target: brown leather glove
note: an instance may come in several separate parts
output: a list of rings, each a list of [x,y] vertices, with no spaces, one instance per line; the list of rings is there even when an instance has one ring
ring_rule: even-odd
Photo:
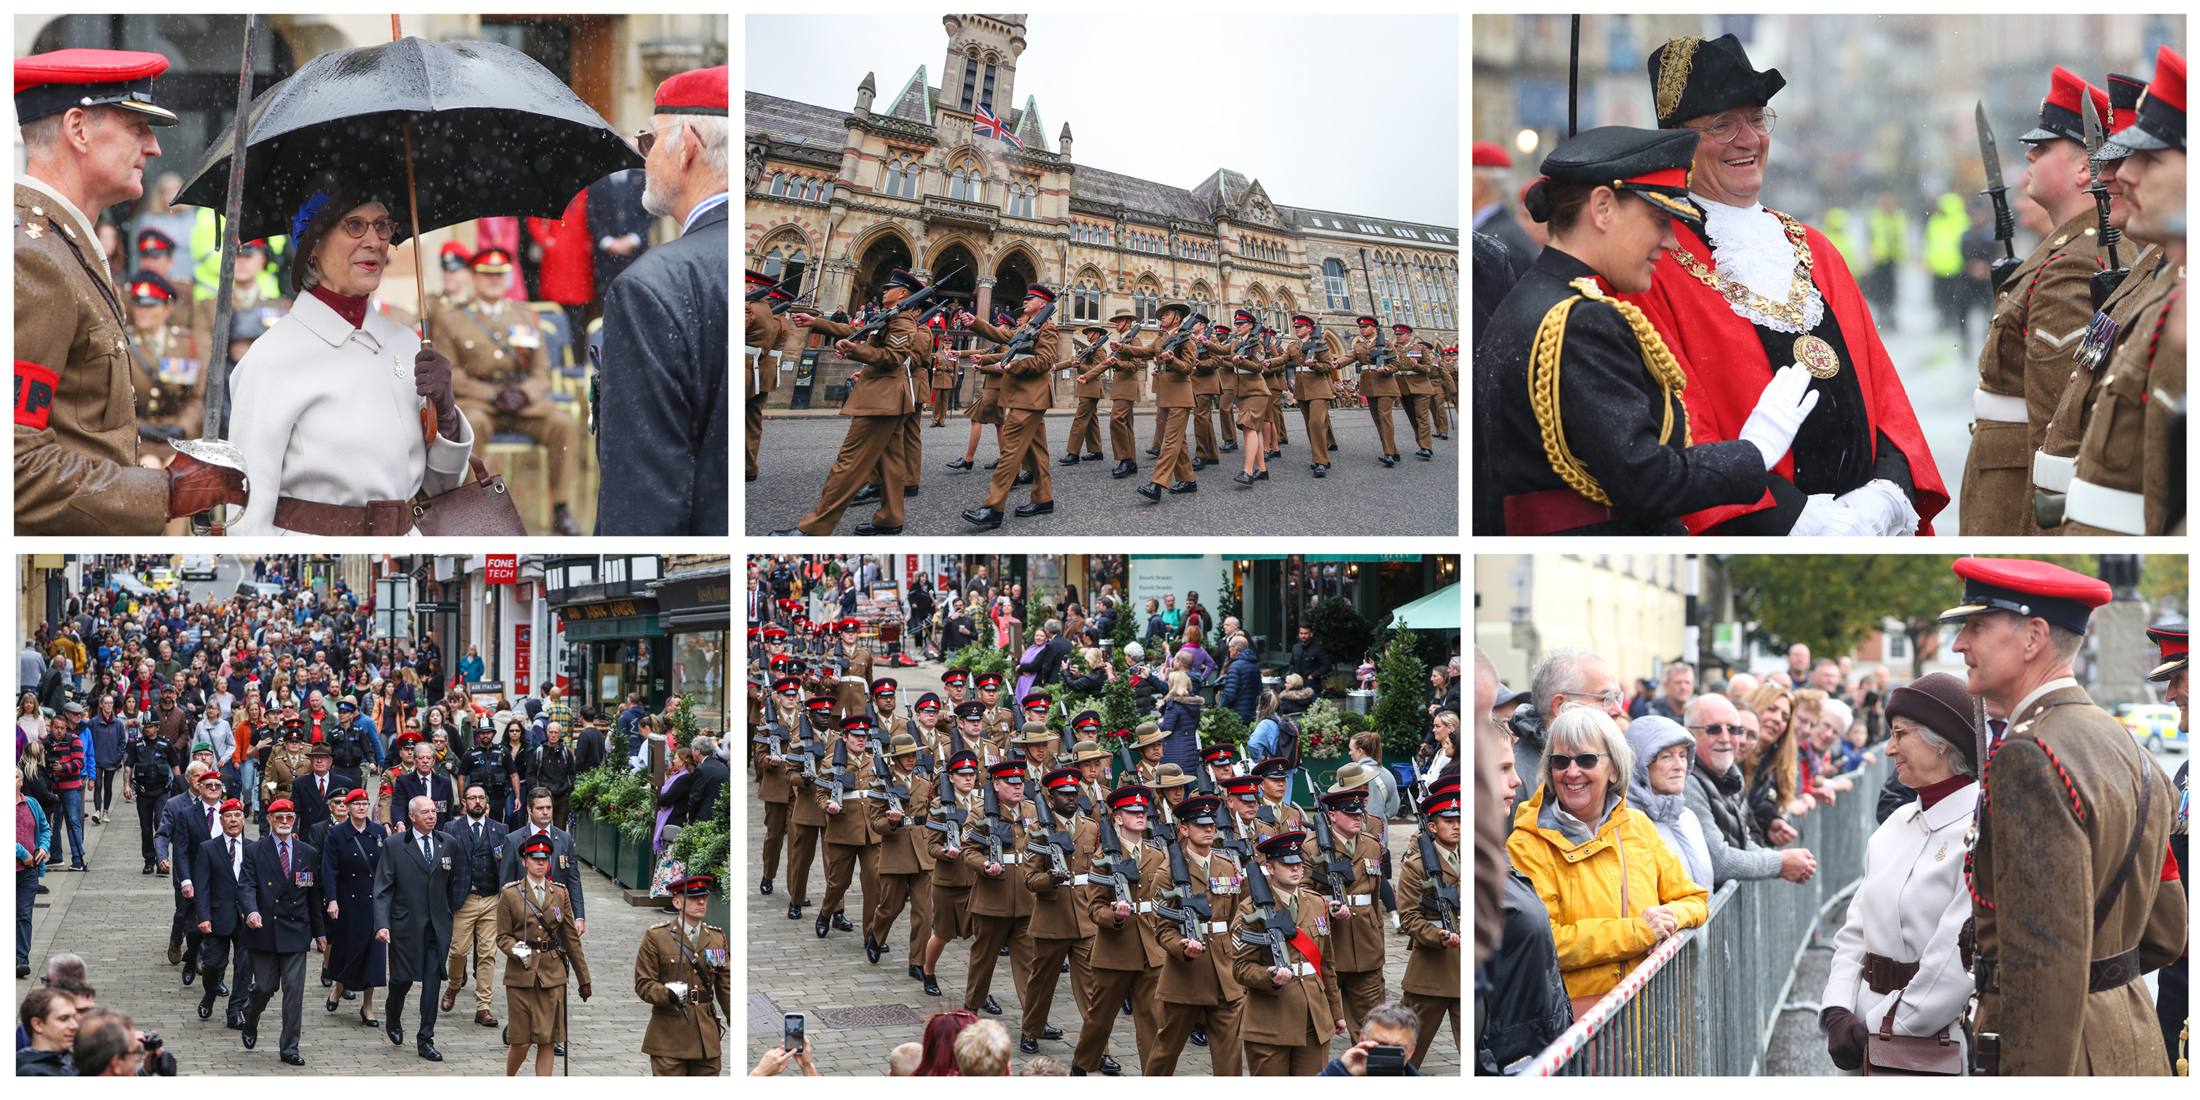
[[[525,408],[531,401],[525,390],[518,386],[507,386],[499,391],[493,405],[496,411],[502,413],[513,413]]]
[[[446,438],[456,438],[459,433],[458,424],[459,418],[452,392],[452,364],[445,356],[431,347],[424,347],[415,355],[414,370],[417,394],[428,399],[435,409],[439,434]]]
[[[204,513],[217,504],[242,505],[247,501],[243,473],[233,468],[218,466],[178,453],[167,468],[170,484],[167,518],[172,519]]]
[[[1827,1051],[1836,1068],[1846,1071],[1854,1071],[1862,1066],[1865,1054],[1868,1031],[1864,1023],[1845,1007],[1831,1006],[1821,1010],[1821,1030],[1827,1035]]]

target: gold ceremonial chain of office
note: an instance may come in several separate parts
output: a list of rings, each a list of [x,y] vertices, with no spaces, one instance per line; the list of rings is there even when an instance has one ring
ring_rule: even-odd
[[[1806,307],[1811,286],[1810,272],[1812,260],[1805,226],[1788,216],[1768,208],[1768,212],[1781,223],[1797,257],[1787,302],[1774,302],[1738,281],[1710,269],[1685,248],[1667,251],[1682,267],[1730,302],[1739,303],[1761,314],[1777,318],[1804,331],[1794,342],[1794,357],[1816,378],[1832,378],[1840,372],[1840,358],[1828,342],[1809,333]]]

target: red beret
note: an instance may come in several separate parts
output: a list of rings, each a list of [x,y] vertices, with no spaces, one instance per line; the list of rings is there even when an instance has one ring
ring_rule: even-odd
[[[290,799],[278,799],[267,806],[267,813],[271,814],[278,813],[296,813],[294,806]]]
[[[688,71],[674,75],[659,85],[654,104],[656,114],[686,114],[729,115],[729,71],[726,65]]]
[[[341,800],[346,803],[367,801],[369,797],[368,793],[363,789],[353,789]]]
[[[1472,144],[1472,166],[1479,167],[1487,166],[1494,167],[1512,167],[1512,159],[1502,146],[1494,142],[1478,141]]]
[[[233,810],[242,812],[244,807],[240,800],[233,798],[229,798],[220,803],[218,812],[225,813]]]

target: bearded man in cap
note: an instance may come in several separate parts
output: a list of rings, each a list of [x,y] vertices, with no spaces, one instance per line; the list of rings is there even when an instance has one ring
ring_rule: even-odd
[[[141,196],[144,162],[162,153],[151,127],[174,125],[178,116],[153,102],[153,81],[169,63],[156,53],[70,48],[16,60],[15,106],[28,163],[15,188],[15,502],[18,534],[160,535],[167,521],[245,500],[243,472],[180,456],[163,469],[140,467],[134,396],[126,382],[131,355],[123,296],[111,279],[92,219],[103,209]]]
[[[2112,598],[2108,584],[2045,562],[1962,557],[1953,567],[1966,582],[1963,604],[1944,613],[1940,621],[1961,624],[1951,649],[1965,658],[1968,691],[2009,714],[2007,733],[1990,749],[1983,772],[1970,875],[1978,999],[1973,1021],[1978,1072],[1989,1075],[2154,1075],[2170,1067],[2142,974],[2171,962],[2185,950],[2187,911],[2182,889],[2165,886],[2167,840],[2175,810],[2169,782],[2116,719],[2095,705],[2071,674],[2092,610]]]
[[[679,221],[680,237],[650,250],[604,291],[602,399],[597,419],[600,483],[596,535],[725,535],[728,531],[730,427],[727,389],[729,262],[727,199],[728,68],[720,66],[677,74],[659,86],[649,129],[639,141],[647,175],[643,206],[651,215]]]
[[[1776,116],[1766,105],[1786,82],[1777,70],[1754,71],[1736,36],[1708,40],[1673,38],[1651,54],[1649,70],[1661,130],[1693,129],[1699,140],[1687,188],[1705,212],[1702,233],[1684,223],[1673,228],[1679,244],[1658,258],[1650,290],[1621,297],[1639,306],[1685,372],[1689,427],[1694,443],[1737,439],[1774,373],[1793,362],[1809,368],[1821,404],[1768,474],[1768,490],[1748,503],[1716,505],[1683,517],[1690,534],[1763,534],[1926,535],[1949,499],[1899,377],[1881,342],[1864,299],[1840,254],[1822,234],[1759,204]]]

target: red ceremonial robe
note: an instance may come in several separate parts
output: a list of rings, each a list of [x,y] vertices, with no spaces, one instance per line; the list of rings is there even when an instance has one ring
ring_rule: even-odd
[[[1683,393],[1693,443],[1735,439],[1774,371],[1753,323],[1735,313],[1723,297],[1684,268],[1669,253],[1660,256],[1650,291],[1619,297],[1640,307],[1683,367],[1688,383]],[[1868,307],[1840,253],[1819,231],[1806,227],[1806,240],[1812,255],[1812,279],[1838,323],[1851,358],[1842,368],[1857,370],[1874,446],[1883,431],[1909,461],[1920,520],[1917,535],[1933,535],[1931,520],[1950,500],[1898,374],[1878,336]],[[1719,506],[1681,517],[1691,535],[1775,504],[1769,489],[1755,504]],[[1672,225],[1680,244],[1708,269],[1716,270],[1709,243],[1677,219]],[[1784,455],[1772,472],[1793,481],[1793,455]]]

